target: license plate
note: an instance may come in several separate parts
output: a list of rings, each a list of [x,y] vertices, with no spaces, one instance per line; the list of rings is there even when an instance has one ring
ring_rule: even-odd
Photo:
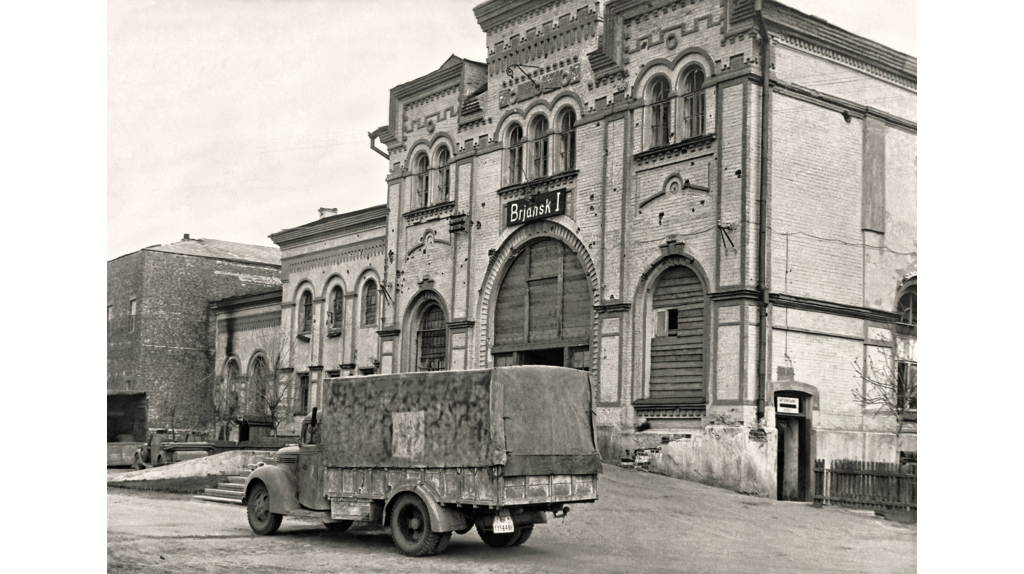
[[[514,525],[510,516],[496,516],[493,525],[493,533],[510,533],[514,532]]]

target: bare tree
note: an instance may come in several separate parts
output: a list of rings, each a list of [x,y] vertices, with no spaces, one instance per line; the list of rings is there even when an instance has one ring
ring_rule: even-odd
[[[287,404],[290,388],[290,381],[281,379],[279,372],[283,365],[287,339],[277,331],[271,333],[256,331],[251,335],[253,346],[259,353],[250,366],[247,386],[244,399],[248,411],[258,416],[268,418],[276,438],[279,423],[287,416]]]
[[[869,355],[863,367],[857,359],[853,362],[855,370],[864,382],[863,388],[852,388],[853,397],[865,407],[875,406],[875,417],[880,415],[894,418],[895,424],[892,431],[895,435],[894,456],[898,463],[900,458],[899,450],[900,440],[908,421],[916,421],[916,401],[917,397],[916,366],[911,369],[912,362],[902,360],[899,338],[895,336],[896,326],[892,325],[889,331],[890,336],[883,336],[884,346],[878,348],[881,356],[876,360]]]
[[[241,409],[238,389],[242,382],[237,362],[231,360],[225,367],[224,373],[219,377],[220,382],[215,385],[210,408],[218,438],[223,439],[227,438],[226,430],[229,422],[237,416]]]

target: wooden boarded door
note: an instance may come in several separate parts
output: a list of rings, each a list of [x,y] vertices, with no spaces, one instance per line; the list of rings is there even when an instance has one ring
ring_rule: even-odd
[[[543,240],[530,244],[521,251],[511,265],[499,287],[495,309],[494,355],[496,366],[527,364],[551,364],[581,368],[589,367],[589,339],[591,315],[591,288],[584,269],[575,253],[557,240]]]
[[[705,295],[702,283],[693,270],[680,266],[671,268],[662,275],[654,291],[653,308],[657,320],[655,335],[651,342],[651,370],[649,399],[672,399],[674,403],[682,405],[705,404],[704,387]]]

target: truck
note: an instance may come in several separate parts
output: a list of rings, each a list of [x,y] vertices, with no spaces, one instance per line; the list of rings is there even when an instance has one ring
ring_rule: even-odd
[[[251,530],[258,535],[274,535],[285,516],[321,519],[329,530],[344,531],[357,521],[378,523],[389,530],[399,552],[416,558],[446,551],[453,533],[464,534],[475,528],[485,544],[497,548],[521,545],[531,537],[535,525],[547,522],[547,516],[564,517],[569,511],[569,503],[596,503],[601,460],[596,444],[590,376],[586,371],[546,366],[519,366],[476,370],[424,372],[326,379],[321,402],[302,421],[299,444],[277,450],[273,462],[260,464],[246,478],[243,497]]]

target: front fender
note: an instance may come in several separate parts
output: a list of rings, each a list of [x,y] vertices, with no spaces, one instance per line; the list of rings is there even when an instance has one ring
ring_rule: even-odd
[[[415,494],[422,499],[427,507],[432,531],[444,533],[469,528],[471,524],[465,515],[459,511],[441,506],[437,501],[439,497],[429,485],[421,484],[400,486],[392,491],[386,501],[382,520],[386,523],[393,502],[400,494],[408,492]]]
[[[242,502],[247,503],[254,483],[261,482],[266,486],[269,494],[270,512],[278,514],[287,514],[292,511],[302,509],[298,499],[298,482],[293,473],[281,467],[268,465],[264,465],[252,471],[245,484],[245,492]]]

